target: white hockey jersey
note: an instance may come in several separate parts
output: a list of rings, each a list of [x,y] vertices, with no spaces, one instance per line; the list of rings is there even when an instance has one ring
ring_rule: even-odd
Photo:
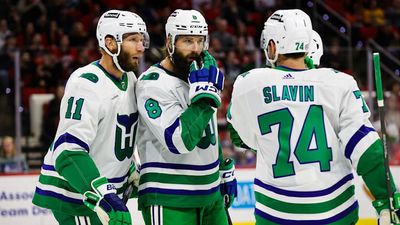
[[[219,153],[218,146],[216,113],[212,112],[212,119],[204,122],[209,124],[203,132],[203,137],[193,150],[188,150],[181,135],[185,127],[184,121],[180,117],[189,105],[189,84],[172,75],[158,64],[151,67],[140,76],[136,88],[136,92],[139,115],[137,145],[141,165],[139,190],[138,191],[140,208],[152,205],[160,205],[174,207],[202,207],[222,198],[219,189]],[[202,119],[200,115],[191,115],[192,120]]]
[[[104,68],[96,61],[84,67],[77,69],[70,77],[66,85],[65,92],[61,102],[60,113],[60,121],[54,141],[45,157],[35,195],[34,203],[44,207],[58,210],[62,209],[76,215],[81,215],[82,211],[91,211],[82,202],[83,196],[69,185],[67,181],[57,173],[55,163],[59,155],[64,151],[86,151],[96,164],[101,176],[105,176],[118,190],[126,183],[129,168],[132,161],[138,115],[135,97],[135,88],[136,78],[134,72],[124,73],[121,81],[106,72]],[[65,203],[64,207],[59,205]]]
[[[358,206],[354,193],[352,167],[356,168],[360,157],[379,138],[368,119],[370,114],[355,81],[351,76],[328,68],[305,70],[292,70],[282,67],[274,69],[265,68],[252,70],[239,76],[234,84],[230,110],[228,114],[228,119],[245,144],[257,151],[256,177],[255,182],[256,206],[255,213],[257,218],[278,224],[349,224],[357,218]]]

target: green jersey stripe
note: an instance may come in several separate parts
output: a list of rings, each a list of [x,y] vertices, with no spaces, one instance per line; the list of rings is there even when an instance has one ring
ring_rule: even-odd
[[[354,196],[354,186],[350,186],[343,192],[335,198],[324,202],[318,203],[308,203],[310,204],[305,203],[299,204],[280,201],[276,199],[266,196],[256,191],[255,193],[256,201],[268,207],[281,212],[291,213],[304,214],[310,214],[321,213],[329,211],[333,209],[342,204]]]
[[[84,205],[82,204],[76,204],[68,202],[63,201],[58,198],[42,195],[35,193],[35,194],[32,201],[35,205],[45,208],[62,212],[66,214],[81,216],[88,216],[95,215],[94,212]]]
[[[357,208],[352,211],[346,216],[339,220],[332,223],[326,225],[335,225],[352,224],[356,224],[356,223],[358,220],[358,208]],[[267,220],[264,218],[256,214],[255,214],[257,225],[281,225],[268,220]]]
[[[40,175],[39,180],[39,182],[43,184],[50,185],[64,189],[70,192],[79,193],[76,189],[72,187],[69,183],[64,180],[54,177],[44,175]]]
[[[201,176],[195,176],[179,175],[173,174],[153,173],[149,173],[143,174],[140,178],[140,184],[142,184],[148,182],[157,182],[169,184],[186,184],[197,185],[210,184],[214,182],[219,179],[219,172],[217,171],[213,173],[213,174]]]
[[[140,196],[138,200],[139,209],[142,209],[151,205],[159,205],[171,207],[188,208],[196,208],[212,204],[217,201],[222,201],[222,196],[219,191],[206,195],[178,195],[170,194],[152,193],[148,193]]]

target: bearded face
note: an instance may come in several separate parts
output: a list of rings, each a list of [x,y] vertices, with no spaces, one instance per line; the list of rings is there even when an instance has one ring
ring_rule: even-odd
[[[201,62],[201,53],[204,48],[205,36],[187,35],[181,35],[176,38],[175,44],[175,48],[174,52],[171,56],[171,61],[173,62],[176,75],[181,79],[186,81],[188,76],[191,63],[196,60],[197,62]],[[173,42],[170,38],[169,43]]]
[[[132,56],[131,55],[131,54],[122,47],[121,50],[121,51],[117,58],[119,63],[119,64],[124,71],[137,71],[139,63],[139,59]]]
[[[200,54],[193,52],[186,54],[185,56],[183,52],[182,52],[177,49],[174,50],[176,51],[172,55],[173,62],[175,67],[175,71],[178,77],[186,81],[188,76],[191,63],[195,60],[199,63],[201,59]]]

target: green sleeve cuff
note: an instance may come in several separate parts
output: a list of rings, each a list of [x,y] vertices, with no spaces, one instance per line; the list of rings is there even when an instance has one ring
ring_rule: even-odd
[[[193,150],[200,141],[202,139],[203,133],[212,117],[215,111],[212,108],[205,100],[200,100],[190,105],[185,111],[184,111],[180,117],[182,129],[181,137],[183,141],[185,146],[189,151]]]
[[[207,93],[201,93],[192,98],[191,103],[192,104],[197,102],[200,101],[204,100],[209,101],[212,106],[218,108],[221,104],[221,100],[215,95]]]
[[[67,180],[70,185],[82,194],[87,191],[92,190],[91,185],[92,180],[99,177],[100,174],[94,162],[86,151],[74,151],[64,150],[57,158],[55,164],[56,171]]]
[[[371,192],[375,199],[388,199],[388,193],[387,189],[386,180],[383,151],[383,146],[381,140],[378,140],[372,144],[360,158],[358,163],[357,170],[358,175],[362,176],[365,183]],[[392,175],[390,174],[391,179],[391,184],[393,191],[396,191],[395,184],[394,184]]]
[[[229,131],[230,135],[233,145],[237,147],[246,149],[250,149],[250,147],[246,145],[240,137],[237,131],[233,128],[232,124],[228,123],[227,128]]]

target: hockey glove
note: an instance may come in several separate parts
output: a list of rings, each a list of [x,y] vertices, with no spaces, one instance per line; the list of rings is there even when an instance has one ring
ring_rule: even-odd
[[[312,59],[308,56],[306,56],[304,60],[304,62],[306,65],[308,69],[314,69],[316,68]]]
[[[220,171],[219,169],[221,179],[220,190],[221,193],[224,198],[224,203],[226,208],[229,208],[232,204],[234,200],[235,197],[237,197],[237,181],[234,174],[235,168],[233,159],[227,158],[220,167]]]
[[[218,107],[221,105],[221,101],[220,94],[223,88],[224,84],[224,74],[218,69],[215,58],[206,51],[203,51],[202,56],[202,61],[203,63],[200,69],[196,61],[193,61],[190,67],[190,71],[188,80],[190,85],[189,96],[191,104],[201,99],[206,98],[210,100],[213,107]]]
[[[391,217],[389,207],[388,202],[385,198],[385,200],[376,200],[372,203],[378,214],[378,225],[392,225]],[[399,221],[400,215],[400,211],[397,209],[395,209],[395,216],[394,214],[395,219],[394,224],[400,224],[400,219]]]
[[[103,225],[132,225],[131,218],[128,208],[116,194],[116,190],[114,185],[109,183],[105,177],[100,177],[95,179],[91,183],[92,189],[95,191],[86,191],[84,194],[84,204],[92,210],[96,212],[99,218]]]
[[[140,171],[140,167],[139,163],[137,166],[135,162],[134,161],[131,165],[129,170],[128,185],[132,185],[133,186],[133,190],[129,197],[130,198],[132,198],[137,197],[137,193],[139,185]]]

